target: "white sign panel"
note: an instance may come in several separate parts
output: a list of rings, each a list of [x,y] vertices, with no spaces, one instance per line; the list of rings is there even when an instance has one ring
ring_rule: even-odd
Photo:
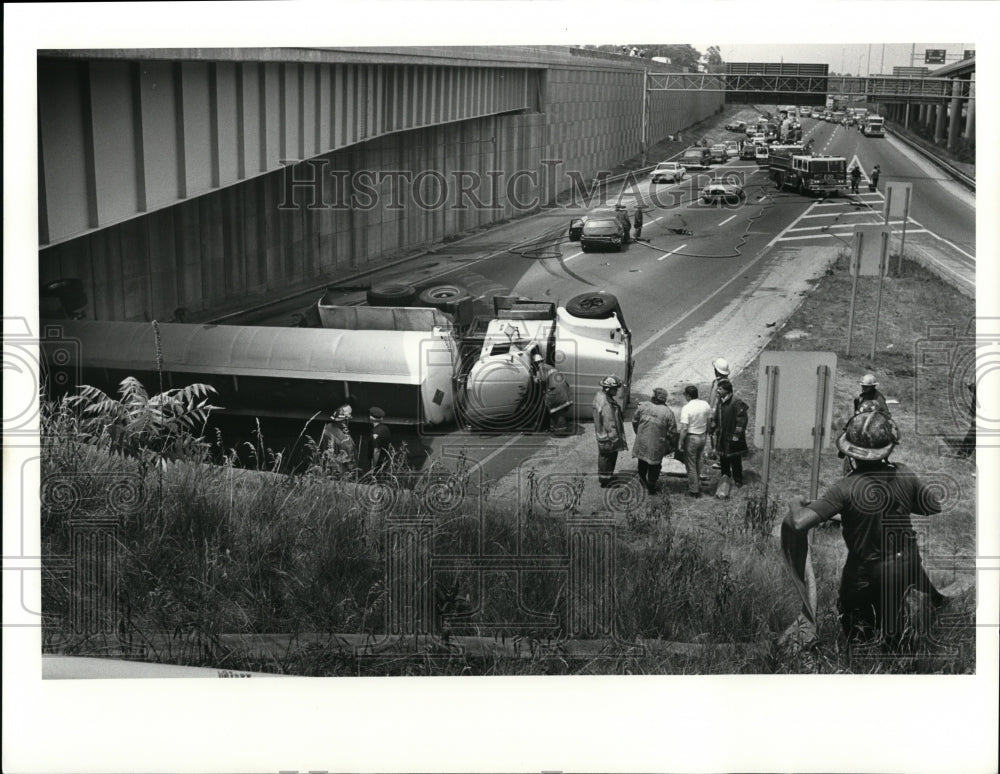
[[[879,225],[873,226],[858,226],[855,230],[855,238],[852,246],[851,275],[857,274],[861,276],[878,276],[880,264],[882,260],[882,235],[886,234],[891,237],[890,227]],[[887,276],[889,260],[889,243],[887,242],[885,261],[881,265],[883,274]],[[858,233],[862,234],[860,256],[858,252]]]
[[[883,218],[888,220],[899,219],[906,217],[912,205],[912,184],[908,182],[893,182],[887,181],[883,212]]]
[[[837,360],[834,352],[766,351],[759,356],[758,386],[753,431],[756,448],[764,448],[768,378],[773,377],[775,382],[774,449],[812,449],[814,445],[813,430],[816,414],[820,366],[828,367],[828,379],[822,426],[826,428],[822,442],[824,448],[831,443],[831,434],[834,382]],[[777,367],[777,371],[768,374],[768,366]]]

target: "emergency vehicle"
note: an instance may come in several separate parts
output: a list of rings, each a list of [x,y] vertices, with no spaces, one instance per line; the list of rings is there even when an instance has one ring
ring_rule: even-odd
[[[884,137],[884,118],[876,115],[867,115],[862,124],[861,130],[864,136],[869,137]]]
[[[803,194],[838,194],[842,191],[846,192],[848,187],[847,174],[847,160],[843,157],[809,155],[802,150],[801,146],[784,146],[779,148],[772,147],[770,161],[770,177],[779,189],[791,189]]]

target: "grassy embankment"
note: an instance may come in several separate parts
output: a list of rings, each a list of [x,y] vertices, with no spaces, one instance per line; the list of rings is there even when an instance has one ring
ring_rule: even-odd
[[[516,572],[486,573],[481,584],[470,570],[442,573],[433,589],[434,629],[441,634],[484,634],[485,652],[463,655],[448,647],[433,647],[418,658],[393,653],[357,660],[350,645],[331,637],[282,639],[279,647],[244,649],[253,634],[384,633],[392,590],[386,588],[386,520],[402,516],[434,516],[434,555],[481,550],[485,555],[563,555],[568,551],[566,521],[579,497],[571,488],[540,498],[530,485],[517,502],[498,502],[474,471],[405,473],[387,489],[362,486],[325,474],[319,465],[296,477],[272,474],[274,459],[260,442],[258,471],[200,464],[193,446],[166,462],[162,442],[131,457],[110,454],[99,437],[81,438],[71,417],[56,412],[44,422],[42,519],[43,555],[54,558],[71,554],[70,519],[107,516],[111,489],[117,491],[119,620],[116,633],[98,636],[76,633],[68,623],[70,584],[66,573],[48,573],[43,587],[45,649],[65,653],[130,653],[160,661],[307,674],[463,674],[819,672],[968,672],[974,670],[974,640],[970,629],[955,626],[935,634],[955,647],[904,658],[852,658],[839,635],[834,603],[844,548],[837,528],[819,531],[814,543],[822,645],[804,654],[785,653],[772,643],[797,612],[798,602],[785,575],[772,529],[782,510],[764,508],[752,482],[728,502],[659,497],[626,511],[614,536],[616,562],[613,607],[619,640],[646,643],[645,651],[611,646],[604,654],[583,656],[568,640],[566,571],[527,571],[518,598]],[[975,308],[968,301],[909,263],[904,277],[886,282],[876,363],[861,354],[839,359],[835,388],[836,428],[843,423],[860,374],[874,367],[901,425],[904,440],[896,456],[921,472],[948,475],[947,511],[922,530],[936,558],[931,575],[943,587],[954,577],[941,565],[967,566],[974,553],[974,479],[972,465],[938,455],[937,440],[914,433],[915,343],[931,324],[951,323],[963,331]],[[850,281],[841,267],[822,280],[772,343],[773,348],[842,351]],[[807,492],[809,452],[776,452],[771,496]],[[874,279],[862,281],[854,352],[867,353],[873,319]],[[951,415],[944,384],[921,392],[922,409],[938,419]],[[512,657],[508,640],[552,646],[546,654]],[[753,405],[756,386],[753,366],[739,376],[738,389]],[[821,488],[838,476],[839,459],[824,454]],[[463,612],[484,623],[478,627],[446,616]],[[508,622],[500,632],[487,628],[488,622]],[[663,641],[701,644],[687,647],[662,645]],[[759,469],[759,459],[749,459],[748,470]]]

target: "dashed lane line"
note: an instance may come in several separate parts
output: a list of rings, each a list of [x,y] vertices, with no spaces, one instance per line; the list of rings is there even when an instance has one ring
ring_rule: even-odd
[[[738,216],[734,213],[733,215],[718,224],[717,223],[717,227],[720,227],[724,225],[732,220]]]

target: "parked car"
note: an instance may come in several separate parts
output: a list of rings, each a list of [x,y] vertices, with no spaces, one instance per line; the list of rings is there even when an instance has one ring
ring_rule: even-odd
[[[714,163],[725,163],[728,159],[725,144],[719,143],[714,145],[710,148],[711,160]]]
[[[659,162],[650,175],[650,182],[654,184],[668,182],[678,182],[684,179],[686,172],[685,168],[678,162],[669,161]]]
[[[755,145],[750,142],[746,142],[741,149],[739,158],[742,160],[754,160],[756,156],[755,151]]]
[[[623,209],[601,210],[589,214],[585,217],[580,239],[582,252],[587,252],[595,248],[611,248],[620,251],[623,245],[630,241],[631,224],[627,212]]]
[[[736,205],[742,203],[746,198],[746,194],[744,189],[741,185],[734,183],[726,183],[718,181],[713,181],[704,187],[701,192],[700,196],[702,203],[709,204],[715,202],[720,202],[730,205]]]
[[[726,124],[724,128],[729,131],[740,132],[744,132],[746,128],[746,121],[735,121]]]
[[[577,217],[570,220],[571,221],[568,232],[568,237],[569,241],[580,241],[586,217]]]
[[[726,151],[727,157],[732,158],[738,158],[740,154],[739,143],[732,141],[728,141],[724,143]]]
[[[712,162],[711,157],[711,153],[708,148],[698,146],[689,148],[685,151],[681,159],[680,164],[686,169],[699,168],[709,168]]]

